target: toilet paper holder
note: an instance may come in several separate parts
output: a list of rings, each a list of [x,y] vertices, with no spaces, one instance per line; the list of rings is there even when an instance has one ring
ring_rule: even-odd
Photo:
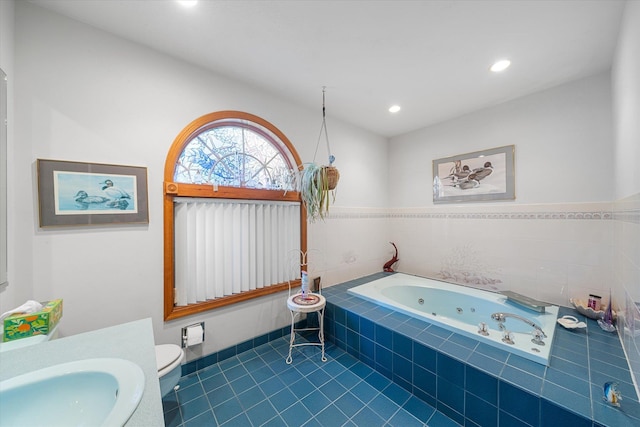
[[[206,340],[205,339],[205,326],[204,322],[199,322],[187,326],[182,328],[182,348],[186,348],[188,344],[188,329],[192,327],[195,327],[200,326],[202,330],[202,341]]]

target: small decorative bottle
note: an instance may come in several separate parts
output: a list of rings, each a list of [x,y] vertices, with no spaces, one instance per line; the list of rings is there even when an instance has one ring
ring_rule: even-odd
[[[612,332],[616,331],[616,328],[614,324],[613,312],[612,308],[613,302],[611,298],[611,292],[610,290],[608,306],[606,310],[605,310],[603,318],[597,320],[598,325],[605,331]]]
[[[303,298],[307,298],[309,294],[309,282],[308,275],[306,271],[301,271],[301,290]]]

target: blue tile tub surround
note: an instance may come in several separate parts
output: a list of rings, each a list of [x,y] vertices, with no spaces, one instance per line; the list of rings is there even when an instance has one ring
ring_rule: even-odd
[[[377,305],[347,293],[347,289],[382,277],[390,273],[379,273],[328,288],[322,292],[328,300],[325,315],[326,338],[337,346],[461,425],[480,426],[530,426],[563,425],[601,427],[640,426],[640,407],[626,359],[618,336],[601,330],[595,321],[585,318],[571,308],[561,307],[559,315],[570,314],[587,323],[587,329],[566,330],[558,325],[551,352],[549,366],[544,366],[435,325]],[[616,409],[603,401],[603,384],[608,381],[618,381],[623,399],[621,407]]]

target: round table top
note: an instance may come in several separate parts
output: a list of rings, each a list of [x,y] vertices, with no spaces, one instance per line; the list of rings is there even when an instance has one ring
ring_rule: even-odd
[[[300,293],[288,297],[287,304],[289,309],[293,311],[304,312],[312,312],[320,310],[326,305],[326,301],[325,297],[319,294],[311,293],[304,296]]]

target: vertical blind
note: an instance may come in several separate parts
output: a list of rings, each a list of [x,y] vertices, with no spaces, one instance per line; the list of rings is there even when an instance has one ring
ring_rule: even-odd
[[[175,287],[176,305],[181,306],[266,287],[298,278],[300,274],[287,266],[287,254],[300,250],[300,203],[248,200],[176,198],[174,202],[175,228]]]

